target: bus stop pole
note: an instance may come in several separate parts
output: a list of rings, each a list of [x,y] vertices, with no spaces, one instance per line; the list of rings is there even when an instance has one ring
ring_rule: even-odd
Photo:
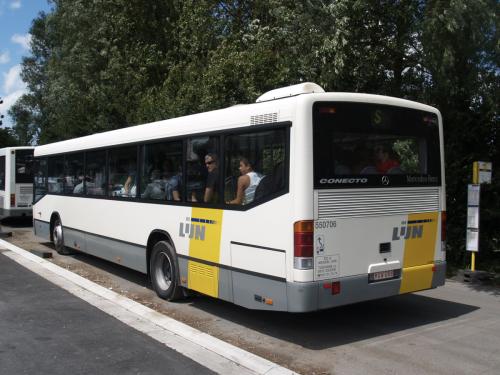
[[[479,184],[479,167],[477,162],[474,162],[473,165],[473,179],[472,183],[475,184]],[[471,251],[471,271],[475,271],[475,263],[476,251]]]

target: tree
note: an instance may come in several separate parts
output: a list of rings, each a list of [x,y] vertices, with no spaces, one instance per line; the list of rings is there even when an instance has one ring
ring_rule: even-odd
[[[19,144],[16,137],[14,135],[12,129],[8,128],[3,128],[1,129],[0,130],[0,148],[18,146]]]
[[[17,140],[13,135],[12,129],[8,128],[4,129],[0,129],[0,148],[16,146],[17,144]],[[5,116],[0,113],[0,125],[2,125],[2,120]],[[0,105],[4,104],[3,103],[3,101],[1,97],[0,99]]]
[[[17,137],[26,142],[34,138],[43,143],[244,103],[253,102],[260,94],[271,89],[306,81],[316,82],[329,91],[364,92],[402,97],[436,106],[443,113],[446,156],[449,260],[459,265],[464,265],[466,185],[470,180],[472,160],[499,160],[498,133],[499,62],[498,25],[499,3],[494,0],[390,0],[375,2],[368,0],[286,0],[194,1],[166,0],[159,2],[128,2],[121,0],[52,0],[53,10],[47,14],[40,14],[32,23],[32,55],[24,58],[22,76],[30,90],[12,109]],[[492,223],[500,219],[499,180],[496,176],[490,193],[484,195],[490,201],[482,216],[481,241],[486,261],[494,258],[493,250],[498,247],[498,232]]]
[[[423,63],[427,70],[430,78],[424,95],[425,101],[438,107],[443,115],[446,158],[448,221],[450,260],[458,265],[465,265],[466,260],[464,251],[466,219],[466,199],[467,185],[472,180],[472,163],[476,160],[485,160],[500,161],[498,142],[498,99],[499,95],[498,64],[498,2],[489,0],[451,1],[436,0],[427,2],[425,20],[423,27],[422,43],[425,51]],[[500,207],[498,197],[500,182],[499,178],[494,178],[493,185],[482,194],[483,206],[488,208],[482,211],[480,242],[483,254],[480,258],[487,264],[493,257],[492,251],[498,248],[498,229],[492,225],[500,219]]]
[[[75,1],[55,0],[53,12],[46,14],[40,14],[31,27],[33,55],[23,60],[23,78],[28,84],[30,92],[24,100],[31,103],[34,116],[32,125],[40,128],[31,133],[38,134],[42,143],[117,128],[134,124],[138,104],[145,91],[163,80],[168,71],[169,54],[175,43],[172,33],[172,22],[176,19],[174,1],[137,3],[124,2],[119,0],[86,2],[82,0]]]

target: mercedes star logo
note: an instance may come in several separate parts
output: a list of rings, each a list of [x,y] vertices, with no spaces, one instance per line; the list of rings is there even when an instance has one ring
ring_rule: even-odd
[[[389,185],[390,181],[388,176],[383,176],[381,182],[382,180],[382,184],[386,186]]]

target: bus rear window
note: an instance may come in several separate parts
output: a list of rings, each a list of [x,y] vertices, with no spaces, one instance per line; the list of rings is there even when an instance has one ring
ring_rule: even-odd
[[[314,165],[314,188],[394,187],[399,186],[435,186],[440,184],[440,162],[438,118],[435,114],[407,108],[361,103],[347,103],[320,102],[314,104],[313,113]]]
[[[15,165],[16,179],[16,183],[33,183],[33,149],[27,149],[25,150],[16,150],[15,157],[16,167]]]

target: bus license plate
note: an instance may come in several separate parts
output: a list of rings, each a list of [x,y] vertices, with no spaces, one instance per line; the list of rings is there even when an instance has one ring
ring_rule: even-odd
[[[373,281],[379,281],[383,280],[390,279],[394,278],[394,270],[388,270],[384,271],[381,271],[370,274],[370,280]]]

